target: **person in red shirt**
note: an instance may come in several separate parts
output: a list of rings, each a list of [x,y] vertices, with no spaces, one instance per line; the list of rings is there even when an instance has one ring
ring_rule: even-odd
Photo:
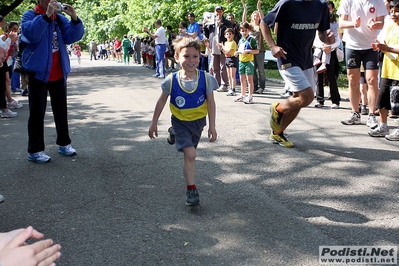
[[[122,62],[122,44],[121,40],[119,40],[116,36],[114,44],[115,53],[117,58],[117,62],[120,63]]]

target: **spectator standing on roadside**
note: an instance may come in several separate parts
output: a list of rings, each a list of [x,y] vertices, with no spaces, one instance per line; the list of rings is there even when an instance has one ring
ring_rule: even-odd
[[[222,44],[223,46],[226,41],[225,34],[225,30],[228,28],[233,28],[232,23],[224,17],[224,11],[222,6],[216,6],[214,10],[215,14],[215,20],[214,24],[207,24],[204,29],[205,35],[210,41],[212,52],[212,67],[214,75],[220,87],[216,90],[219,92],[228,92],[228,80],[226,62],[225,55],[221,51],[217,44]]]
[[[260,29],[260,24],[264,16],[263,12],[261,8],[261,2],[262,1],[258,0],[257,5],[257,10],[253,12],[252,11],[250,23],[252,30],[250,33],[251,37],[255,38],[259,52],[254,55],[254,72],[253,76],[254,88],[254,92],[260,94],[265,90],[266,82],[266,78],[264,66],[265,54],[265,45],[263,36]],[[242,19],[242,23],[247,22],[247,6],[243,0],[242,1],[243,8],[244,10]]]
[[[165,68],[164,61],[166,49],[167,40],[166,37],[166,32],[162,25],[162,24],[161,20],[156,20],[155,25],[157,29],[155,33],[150,33],[147,27],[144,27],[144,32],[146,32],[155,42],[155,54],[156,72],[153,76],[153,77],[160,78],[165,78]]]
[[[381,78],[379,94],[377,101],[377,105],[380,115],[380,123],[376,128],[369,131],[369,135],[373,137],[384,137],[389,140],[394,141],[399,141],[399,128],[396,128],[390,135],[387,123],[388,111],[393,109],[391,105],[392,100],[397,100],[399,92],[399,62],[398,58],[399,50],[399,42],[398,38],[399,32],[399,0],[394,0],[390,2],[390,12],[393,23],[386,29],[385,36],[382,44],[378,40],[371,45],[374,50],[381,50],[384,54],[383,65],[381,71]]]
[[[94,39],[92,39],[89,45],[90,60],[92,60],[93,56],[95,61],[96,59],[97,61],[96,51],[97,53],[97,44]]]
[[[129,65],[130,63],[130,57],[129,50],[131,47],[131,42],[127,37],[127,35],[124,35],[123,38],[122,42],[123,52],[123,61],[126,66],[126,64]]]
[[[56,142],[59,146],[57,151],[61,154],[68,156],[76,154],[76,150],[71,145],[71,141],[69,134],[67,112],[67,76],[70,72],[70,61],[65,46],[78,41],[82,38],[84,31],[83,23],[77,15],[75,10],[71,5],[63,4],[67,8],[62,11],[70,16],[72,20],[68,20],[62,13],[57,13],[59,3],[55,0],[39,0],[34,10],[28,10],[23,14],[21,28],[22,39],[26,44],[22,59],[24,67],[29,74],[29,89],[28,152],[28,160],[33,162],[44,163],[50,161],[51,157],[45,154],[44,133],[44,120],[46,109],[48,92],[50,95],[51,102],[57,134]]]
[[[134,47],[134,55],[135,61],[137,64],[141,64],[141,41],[138,35],[135,36]]]
[[[188,26],[186,35],[187,37],[196,38],[196,37],[200,38],[201,32],[200,25],[195,20],[195,16],[193,12],[189,12],[187,15],[188,19],[190,23]]]
[[[121,57],[122,51],[122,44],[121,39],[120,41],[118,37],[116,37],[114,42],[114,46],[117,62],[118,63],[122,63],[122,55]]]
[[[346,61],[347,72],[349,87],[349,97],[352,110],[350,116],[340,122],[345,125],[361,124],[361,116],[359,112],[360,92],[359,88],[360,70],[360,66],[362,62],[365,69],[366,80],[368,84],[368,93],[369,115],[366,125],[372,129],[378,126],[374,113],[376,109],[376,103],[378,95],[378,73],[379,63],[378,52],[371,49],[371,44],[377,39],[378,31],[382,29],[384,24],[384,18],[387,13],[383,0],[341,0],[338,11],[340,28],[344,29]]]

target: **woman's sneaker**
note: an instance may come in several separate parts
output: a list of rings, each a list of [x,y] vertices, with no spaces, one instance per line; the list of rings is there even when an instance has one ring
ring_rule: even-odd
[[[59,146],[58,151],[59,153],[67,156],[71,156],[76,154],[76,150],[69,144],[70,145],[63,146]]]
[[[2,111],[1,114],[1,118],[12,118],[18,116],[18,113],[16,112],[14,112],[9,109],[8,108],[6,112]]]
[[[234,99],[234,102],[243,102],[245,97],[246,96],[240,95],[238,97]]]
[[[44,151],[40,151],[42,152],[33,153],[29,153],[28,156],[28,161],[40,163],[45,163],[50,161],[51,159],[51,157],[45,154]]]

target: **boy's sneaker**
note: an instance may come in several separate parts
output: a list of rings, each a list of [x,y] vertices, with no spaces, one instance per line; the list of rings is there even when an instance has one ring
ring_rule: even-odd
[[[11,109],[18,109],[23,107],[23,104],[22,104],[15,100],[11,100],[13,101],[7,103],[7,107]]]
[[[361,105],[360,110],[360,114],[363,115],[368,115],[368,111],[366,106],[365,105]]]
[[[375,128],[376,129],[371,129],[368,133],[370,136],[375,137],[384,137],[384,136],[389,134],[389,130],[387,126],[383,127],[380,125]]]
[[[28,89],[26,89],[22,92],[22,96],[28,96]]]
[[[28,161],[40,163],[45,163],[50,161],[51,159],[51,157],[45,154],[44,151],[40,151],[42,152],[33,153],[29,153],[28,156]]]
[[[200,204],[199,195],[198,191],[196,189],[194,190],[190,190],[188,189],[186,193],[186,205],[189,206],[195,206]]]
[[[262,88],[260,88],[254,92],[257,94],[262,94],[264,91],[264,89]]]
[[[276,132],[281,132],[281,124],[280,124],[283,114],[280,114],[276,109],[276,108],[279,103],[275,102],[271,104],[270,110],[271,116],[270,121],[270,125],[273,131]]]
[[[279,134],[278,135],[271,132],[269,138],[273,143],[278,144],[285,147],[290,148],[294,146],[292,142],[288,141],[284,135],[284,133],[282,132]]]
[[[399,128],[395,129],[391,134],[387,135],[385,135],[385,137],[387,140],[394,141],[399,141]]]
[[[8,108],[6,112],[2,111],[1,114],[1,118],[12,118],[18,116],[18,113],[16,112],[14,112],[9,109]]]
[[[284,99],[289,98],[291,96],[292,96],[293,93],[289,91],[285,91],[285,92],[280,94],[280,97]]]
[[[357,113],[352,111],[350,116],[340,122],[345,125],[351,125],[360,124],[361,122],[361,118],[360,114]]]
[[[377,119],[376,119],[375,115],[371,114],[368,118],[366,125],[367,126],[371,128],[372,129],[376,128],[378,125]]]
[[[339,109],[339,105],[334,103],[334,104],[331,105],[331,109]]]
[[[226,96],[235,96],[236,94],[236,92],[231,89],[230,88],[226,94]]]
[[[313,106],[316,108],[320,108],[324,107],[324,104],[322,103],[317,103]]]
[[[244,102],[246,104],[253,104],[253,97],[248,95],[249,96],[245,97]]]
[[[220,92],[227,92],[228,90],[226,85],[222,85],[215,91]]]
[[[153,75],[152,76],[152,77],[157,78],[160,76],[156,74],[155,74]]]
[[[173,127],[171,127],[168,129],[169,137],[167,138],[167,142],[171,145],[175,144],[175,137]]]
[[[58,151],[61,154],[68,156],[76,155],[76,150],[70,145],[72,144],[69,144],[65,146],[59,146]]]
[[[243,102],[245,97],[245,95],[244,97],[241,93],[237,98],[234,99],[234,102]]]

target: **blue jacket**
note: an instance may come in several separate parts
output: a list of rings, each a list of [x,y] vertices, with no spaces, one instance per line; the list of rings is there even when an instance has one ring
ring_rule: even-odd
[[[77,22],[68,20],[63,14],[57,14],[57,20],[51,20],[45,15],[37,15],[32,9],[24,13],[22,17],[21,30],[21,40],[27,44],[23,52],[22,61],[24,69],[31,73],[35,73],[35,78],[44,82],[48,82],[48,80],[52,63],[52,48],[53,28],[55,27],[58,37],[61,64],[65,82],[67,80],[67,76],[70,72],[70,63],[68,54],[66,49],[66,45],[73,43],[81,39],[84,33],[84,27],[82,22],[79,18]]]

